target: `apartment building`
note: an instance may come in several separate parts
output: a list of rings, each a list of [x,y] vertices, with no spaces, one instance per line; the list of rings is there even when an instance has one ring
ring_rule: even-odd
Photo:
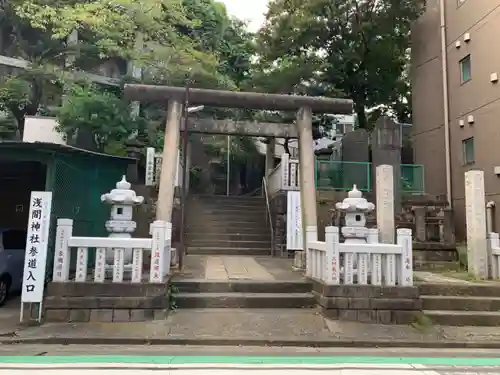
[[[426,192],[436,195],[448,196],[455,214],[457,238],[465,237],[465,204],[464,171],[478,169],[485,171],[486,200],[496,202],[496,230],[500,230],[500,176],[499,172],[500,162],[500,50],[500,0],[427,0],[425,11],[416,23],[412,32],[413,140],[415,163],[425,165]]]

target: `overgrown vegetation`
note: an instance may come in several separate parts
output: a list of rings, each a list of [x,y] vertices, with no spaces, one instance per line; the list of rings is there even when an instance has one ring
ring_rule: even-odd
[[[176,311],[178,307],[176,297],[179,292],[177,287],[171,283],[169,283],[168,286],[168,293],[169,309],[171,312]]]

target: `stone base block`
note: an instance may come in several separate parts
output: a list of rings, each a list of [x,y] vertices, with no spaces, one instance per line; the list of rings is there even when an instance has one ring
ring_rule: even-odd
[[[164,319],[168,316],[169,306],[168,283],[162,284],[96,283],[81,283],[68,282],[64,283],[50,283],[47,287],[47,294],[44,299],[43,310],[43,319],[47,322],[134,322]]]
[[[297,269],[304,270],[306,267],[306,255],[304,251],[295,251],[294,254],[294,258],[293,267]]]
[[[384,287],[368,285],[326,285],[316,282],[314,285],[314,293],[318,303],[324,316],[333,319],[371,323],[384,324],[408,324],[414,322],[422,309],[422,304],[419,298],[418,287]]]

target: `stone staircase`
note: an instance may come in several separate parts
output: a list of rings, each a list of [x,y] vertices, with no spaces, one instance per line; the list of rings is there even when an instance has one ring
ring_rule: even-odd
[[[268,308],[280,309],[295,308],[303,308],[314,307],[316,304],[315,299],[311,291],[312,287],[311,284],[305,281],[284,281],[272,282],[249,280],[243,280],[223,282],[200,280],[179,280],[173,282],[179,292],[175,296],[177,307],[182,308],[255,308],[259,309]]]
[[[266,219],[267,215],[264,197],[221,196],[207,195],[193,195],[187,203],[186,230],[186,238],[187,254],[208,255],[244,255],[248,256],[259,255],[271,255],[271,247],[270,229]]]
[[[193,195],[187,203],[186,230],[185,235],[187,254],[183,273],[173,279],[173,284],[176,288],[175,303],[179,309],[196,309],[201,315],[208,309],[292,309],[313,308],[316,304],[312,289],[312,284],[301,275],[293,272],[291,260],[271,257],[271,242],[270,229],[266,219],[267,215],[265,198],[259,197]]]
[[[423,312],[434,324],[452,326],[500,326],[500,285],[486,282],[481,284],[475,283],[459,284],[455,285],[449,284],[423,284],[419,286]]]

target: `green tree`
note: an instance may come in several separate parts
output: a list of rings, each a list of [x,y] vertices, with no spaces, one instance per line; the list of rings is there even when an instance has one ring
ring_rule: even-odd
[[[83,3],[71,0],[11,0],[0,2],[0,20],[2,24],[3,39],[0,45],[3,54],[23,59],[25,67],[4,70],[0,83],[0,109],[16,121],[18,136],[23,137],[25,116],[38,114],[48,105],[59,105],[63,86],[81,78],[80,70],[91,71],[108,59],[124,66],[129,61],[145,69],[145,78],[169,77],[170,81],[184,81],[187,72],[193,71],[200,76],[212,79],[217,72],[217,65],[215,56],[197,50],[191,39],[177,32],[175,25],[191,25],[185,16],[181,2],[176,0],[118,1],[111,3],[106,0],[100,0]],[[72,30],[77,30],[79,38],[76,44],[66,42]],[[137,35],[142,35],[145,48],[137,48]],[[9,131],[2,130],[3,135],[11,134],[9,121]]]
[[[22,137],[24,132],[24,119],[26,115],[36,115],[39,110],[56,101],[61,91],[61,83],[64,78],[56,64],[67,51],[66,46],[58,40],[54,40],[46,33],[41,33],[33,28],[29,23],[19,17],[15,10],[17,5],[16,0],[0,2],[0,19],[2,30],[2,39],[0,45],[0,54],[20,58],[20,68],[2,67],[2,75],[0,79],[0,108],[8,118],[1,123],[2,138],[13,138]],[[6,132],[6,125],[10,130]]]
[[[261,56],[261,70],[265,76],[261,79],[273,79],[273,75],[278,69],[277,80],[283,84],[287,91],[301,93],[313,93],[331,96],[340,94],[353,99],[359,127],[364,128],[368,126],[366,107],[382,104],[393,106],[401,98],[401,79],[407,63],[407,51],[410,46],[410,30],[412,22],[417,18],[421,10],[419,2],[415,0],[273,0],[270,4],[265,24],[259,34],[259,49]],[[283,77],[283,71],[286,71],[290,81]]]
[[[245,23],[228,15],[225,7],[222,3],[212,0],[182,0],[186,11],[186,16],[190,23],[188,26],[182,26],[178,28],[181,33],[193,39],[200,50],[209,52],[218,58],[218,72],[229,79],[233,86],[233,90],[239,88],[248,77],[250,69],[252,56],[255,54],[255,45],[253,41],[253,34],[247,31]]]
[[[59,131],[65,134],[68,140],[73,140],[77,137],[83,137],[85,141],[90,141],[86,148],[101,152],[108,152],[124,154],[124,148],[119,146],[129,139],[131,135],[136,134],[146,126],[143,117],[132,117],[129,103],[115,95],[95,86],[83,85],[73,85],[67,94],[58,114]]]

